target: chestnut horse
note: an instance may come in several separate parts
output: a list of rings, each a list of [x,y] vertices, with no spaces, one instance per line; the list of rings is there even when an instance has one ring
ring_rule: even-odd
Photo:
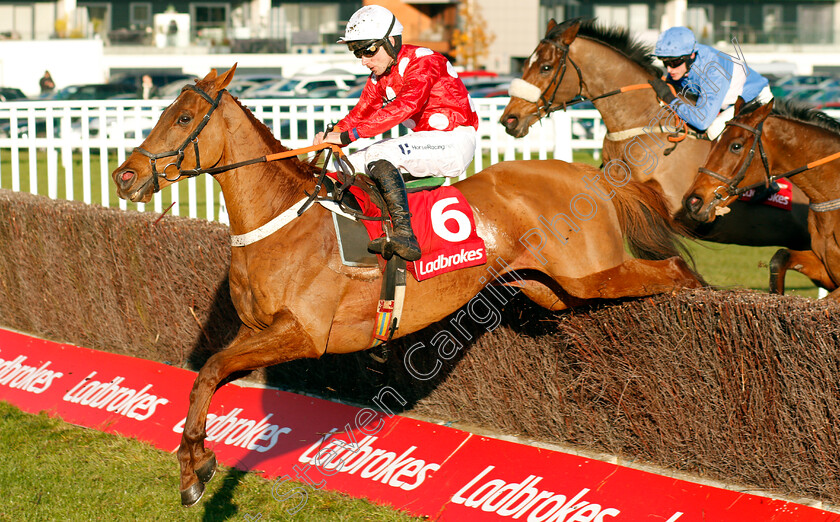
[[[788,268],[793,268],[810,278],[816,285],[832,291],[828,297],[837,299],[840,280],[840,186],[837,182],[837,171],[840,165],[840,124],[823,113],[804,106],[778,100],[762,106],[755,103],[745,104],[740,98],[736,104],[736,115],[713,146],[706,161],[689,190],[684,206],[695,219],[709,222],[715,219],[718,209],[730,204],[749,187],[764,186],[781,177],[795,176],[796,182],[811,200],[809,217],[810,249],[796,250],[781,249],[773,257],[771,264],[770,292],[783,294],[785,273]]]
[[[565,108],[568,103],[581,98],[590,99],[600,113],[608,132],[602,145],[605,169],[620,170],[628,167],[633,179],[652,185],[665,196],[672,213],[680,212],[683,199],[696,174],[696,168],[702,164],[712,143],[694,133],[684,134],[680,142],[668,142],[671,111],[662,108],[648,81],[663,74],[653,64],[650,47],[636,42],[625,29],[599,27],[594,22],[575,19],[558,24],[551,20],[544,38],[536,48],[524,69],[522,80],[531,85],[524,88],[537,102],[513,96],[504,111],[500,121],[510,136],[521,137],[527,134],[530,126],[551,112]],[[730,214],[710,225],[683,220],[696,236],[710,241],[753,246],[783,246],[801,249],[809,245],[807,221],[807,197],[794,185],[793,210],[789,211],[758,204],[732,202]]]
[[[557,161],[522,161],[497,164],[457,185],[473,207],[478,235],[485,240],[488,263],[502,265],[496,284],[515,284],[531,299],[547,309],[560,310],[594,298],[636,297],[702,285],[678,253],[666,206],[659,193],[627,179],[611,187],[594,167]],[[317,358],[328,352],[345,354],[370,347],[382,275],[378,268],[343,266],[330,212],[316,204],[276,232],[246,246],[232,246],[230,273],[231,297],[243,325],[228,348],[211,356],[196,377],[178,455],[182,502],[186,507],[198,502],[215,469],[215,455],[204,448],[206,414],[216,387],[230,374],[303,358]],[[231,234],[240,235],[259,228],[315,190],[317,168],[296,158],[249,164],[251,159],[285,150],[266,127],[225,90],[236,67],[218,76],[215,70],[183,91],[164,112],[146,140],[112,174],[121,198],[147,203],[156,191],[184,177],[212,172],[221,186],[229,215]],[[402,318],[395,336],[410,334],[448,316],[475,296],[485,285],[486,267],[480,266],[453,271],[421,282],[408,278]],[[647,253],[648,260],[631,258],[624,250],[625,238],[636,251]],[[586,214],[584,221],[563,221],[575,212]],[[173,158],[161,171],[156,161]],[[592,205],[579,204],[584,196]]]

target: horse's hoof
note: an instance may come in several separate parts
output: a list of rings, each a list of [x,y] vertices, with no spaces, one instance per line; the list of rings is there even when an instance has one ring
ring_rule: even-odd
[[[182,507],[190,507],[194,505],[202,498],[205,488],[204,483],[198,481],[186,489],[180,491]]]
[[[215,455],[212,455],[204,464],[195,470],[196,475],[201,483],[208,483],[213,477],[215,475],[217,463],[216,460]]]

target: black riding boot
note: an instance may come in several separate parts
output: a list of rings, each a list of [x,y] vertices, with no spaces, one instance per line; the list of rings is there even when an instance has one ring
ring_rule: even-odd
[[[390,242],[384,237],[373,240],[368,247],[369,251],[380,254],[387,259],[395,253],[407,261],[415,261],[420,259],[421,253],[419,245],[411,227],[409,210],[405,185],[399,170],[386,160],[377,160],[367,165],[369,175],[375,182],[382,193],[393,225],[393,232]]]

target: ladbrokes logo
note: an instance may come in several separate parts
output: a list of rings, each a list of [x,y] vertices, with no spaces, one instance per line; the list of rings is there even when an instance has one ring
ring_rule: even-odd
[[[474,264],[480,264],[484,259],[484,247],[471,250],[466,250],[462,248],[460,251],[450,255],[441,254],[431,261],[424,261],[422,260],[414,262],[417,276],[427,275],[449,269],[459,268],[463,265],[470,266]]]
[[[344,434],[349,440],[334,439],[326,443],[326,439],[332,436],[332,432],[311,446],[298,458],[299,462],[307,464],[301,471],[305,473],[310,465],[314,465],[323,475],[330,476],[340,471],[352,475],[358,472],[360,477],[405,490],[413,490],[424,482],[428,474],[439,469],[441,465],[411,456],[418,447],[412,446],[398,455],[396,451],[374,448],[373,444],[379,437],[367,436],[357,443],[351,430]]]
[[[530,475],[521,482],[511,483],[498,479],[484,481],[485,477],[495,468],[491,465],[486,468],[453,496],[451,500],[454,504],[461,504],[469,508],[480,509],[485,512],[494,512],[499,516],[519,519],[527,514],[527,518],[521,519],[530,522],[562,522],[581,521],[606,522],[620,514],[620,510],[613,508],[605,508],[600,505],[583,500],[590,490],[584,487],[572,496],[571,492],[567,495],[539,489],[535,486],[544,478]]]
[[[62,377],[63,373],[47,369],[52,362],[51,360],[44,363],[39,367],[23,365],[27,358],[21,355],[12,360],[8,360],[4,361],[0,358],[0,385],[5,385],[11,388],[18,389],[28,392],[39,394],[46,390],[51,385],[53,380]]]
[[[243,408],[234,408],[231,412],[225,415],[208,414],[205,428],[207,436],[206,440],[212,442],[218,442],[222,444],[239,447],[260,452],[265,452],[275,446],[280,435],[289,434],[292,430],[288,427],[282,427],[268,422],[274,415],[269,414],[259,421],[238,416],[243,412]],[[184,417],[172,430],[177,433],[183,433],[186,419]]]
[[[119,386],[126,378],[119,375],[109,382],[102,382],[91,379],[98,373],[93,371],[64,395],[63,400],[72,403],[97,409],[103,409],[140,421],[147,419],[152,416],[158,406],[168,404],[169,400],[146,392],[153,388],[150,383],[139,391],[132,388]]]

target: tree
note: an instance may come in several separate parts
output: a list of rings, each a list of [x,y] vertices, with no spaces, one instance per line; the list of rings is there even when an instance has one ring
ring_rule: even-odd
[[[466,70],[473,70],[478,69],[482,60],[489,54],[489,47],[495,39],[495,34],[486,30],[486,22],[481,14],[481,9],[475,0],[463,0],[460,4],[458,9],[459,27],[453,33],[451,43],[453,49],[452,54],[456,59],[459,65],[463,65]]]

